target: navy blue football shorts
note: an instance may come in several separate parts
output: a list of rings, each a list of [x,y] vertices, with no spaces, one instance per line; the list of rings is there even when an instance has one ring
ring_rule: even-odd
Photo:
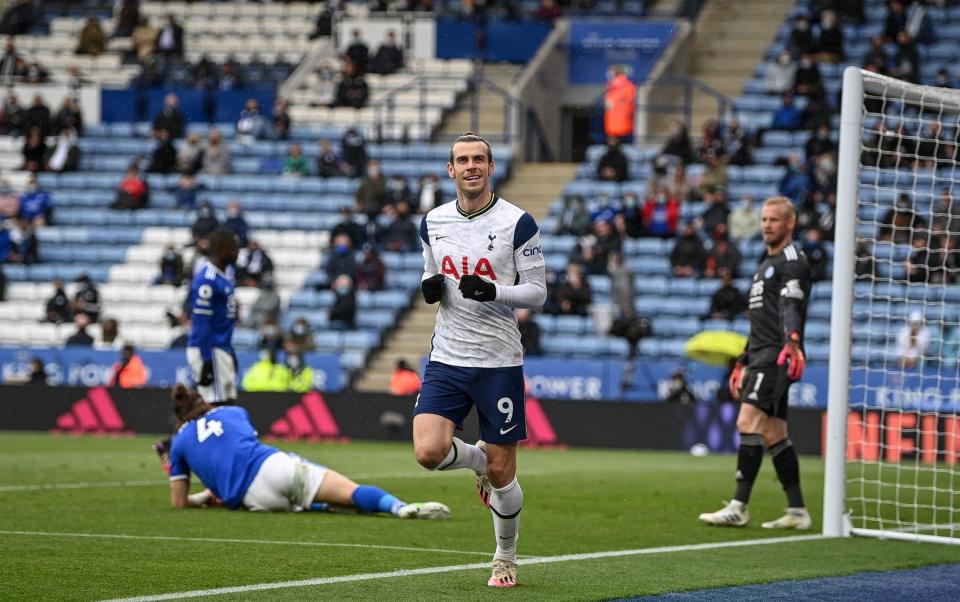
[[[447,418],[460,429],[472,406],[476,406],[479,419],[480,438],[487,442],[498,444],[514,443],[526,439],[525,410],[525,390],[522,366],[491,368],[458,367],[432,361],[427,363],[421,388],[413,414],[435,414]]]

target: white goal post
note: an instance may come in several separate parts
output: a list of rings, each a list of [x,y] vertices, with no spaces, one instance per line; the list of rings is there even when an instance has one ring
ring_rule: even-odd
[[[960,91],[919,86],[850,67],[844,70],[838,163],[827,424],[825,439],[824,536],[854,535],[960,545],[960,316]]]

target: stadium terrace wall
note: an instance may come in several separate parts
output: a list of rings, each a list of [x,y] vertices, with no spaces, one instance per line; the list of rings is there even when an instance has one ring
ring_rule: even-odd
[[[666,403],[648,404],[618,401],[544,400],[527,399],[529,445],[543,447],[580,446],[584,447],[683,450],[702,442],[715,452],[731,452],[736,449],[735,406],[702,404],[688,406]],[[171,403],[168,389],[125,390],[121,389],[0,385],[0,430],[52,431],[67,434],[103,434],[162,433],[171,431]],[[385,394],[315,392],[306,394],[241,394],[240,402],[249,412],[260,434],[281,439],[322,440],[337,441],[351,439],[409,441],[411,436],[411,413],[414,397],[396,397]],[[791,435],[800,453],[821,453],[821,411],[794,409],[791,416]],[[472,413],[464,425],[464,433],[472,437],[477,433],[477,420]]]

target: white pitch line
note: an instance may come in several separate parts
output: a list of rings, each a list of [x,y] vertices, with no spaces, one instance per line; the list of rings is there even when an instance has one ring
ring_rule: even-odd
[[[216,596],[260,591],[336,584],[341,583],[366,581],[490,568],[488,563],[465,564],[408,569],[385,572],[348,575],[342,576],[256,584],[132,597],[108,600],[103,602],[155,602],[188,598]],[[767,545],[823,539],[823,535],[801,535],[775,538],[685,545],[651,548],[621,550],[518,559],[520,565],[531,565],[590,560],[605,558],[660,554],[748,546]]]
[[[490,552],[468,551],[437,548],[425,548],[370,544],[325,542],[270,540],[169,536],[161,536],[114,534],[62,532],[25,531],[0,530],[0,535],[21,536],[37,536],[100,539],[174,541],[212,543],[227,543],[259,545],[282,545],[316,547],[329,547],[378,549],[402,551],[444,553],[449,554],[490,556]]]
[[[0,493],[7,492],[20,492],[37,491],[60,490],[73,490],[78,489],[134,487],[166,485],[170,482],[167,480],[133,480],[127,481],[87,482],[46,484],[26,485],[0,485]]]

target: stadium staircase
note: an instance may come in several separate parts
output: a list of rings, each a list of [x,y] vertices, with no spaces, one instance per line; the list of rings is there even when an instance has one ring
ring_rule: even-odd
[[[392,334],[385,342],[383,349],[372,358],[367,368],[359,377],[356,388],[362,391],[388,391],[390,379],[397,360],[402,359],[415,366],[419,363],[419,359],[427,354],[434,326],[437,307],[426,304],[417,294],[414,306],[401,320]],[[511,179],[499,191],[503,197],[521,206],[539,221],[547,216],[552,202],[561,195],[565,184],[574,177],[578,165],[563,163],[545,164],[523,164],[515,166]]]
[[[449,113],[436,137],[439,141],[451,141],[464,132],[474,131],[493,141],[503,141],[503,137],[507,129],[505,121],[505,96],[481,82],[478,86],[464,95],[454,111]],[[500,90],[509,91],[513,80],[523,69],[522,65],[492,65],[485,65],[476,74]],[[472,113],[475,101],[478,109],[477,127],[473,125]]]

